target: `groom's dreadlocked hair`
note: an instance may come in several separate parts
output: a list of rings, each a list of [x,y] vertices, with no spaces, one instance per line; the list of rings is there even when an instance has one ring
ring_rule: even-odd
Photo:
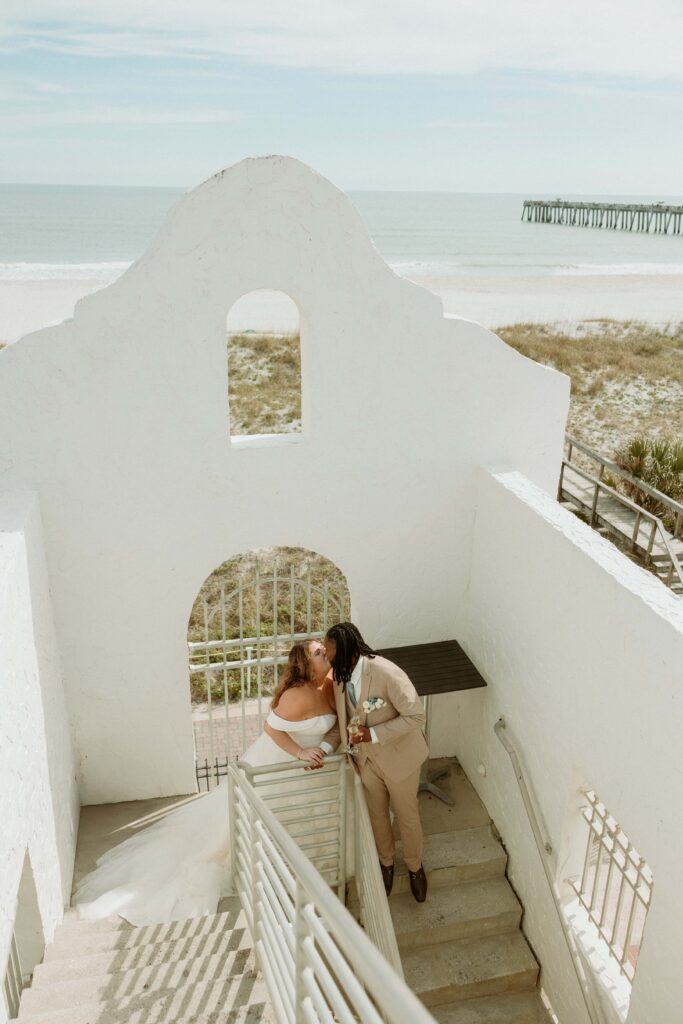
[[[374,658],[378,653],[368,646],[357,627],[352,622],[343,622],[330,627],[326,634],[326,638],[335,641],[336,651],[333,668],[333,679],[342,683],[343,690],[346,691],[346,684],[350,681],[354,665],[360,656]]]

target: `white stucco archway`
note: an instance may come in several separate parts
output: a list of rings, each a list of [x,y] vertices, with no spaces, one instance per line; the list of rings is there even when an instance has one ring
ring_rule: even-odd
[[[396,276],[375,251],[360,216],[344,193],[304,165],[288,157],[243,160],[187,193],[173,209],[149,250],[113,285],[80,301],[72,320],[27,336],[0,352],[0,490],[37,492],[41,507],[54,610],[84,804],[193,792],[192,732],[187,710],[186,609],[208,574],[232,552],[279,545],[323,551],[346,575],[353,598],[353,616],[377,647],[459,636],[469,575],[477,466],[512,466],[549,491],[556,484],[568,401],[568,379],[521,356],[480,325],[443,315],[438,297]],[[301,345],[304,432],[290,437],[251,439],[247,446],[232,445],[226,429],[225,340],[227,311],[239,297],[260,287],[283,291],[294,299],[305,322]]]
[[[350,618],[351,596],[342,570],[318,553],[298,548],[275,548],[243,553],[221,564],[206,578],[193,604],[188,626],[189,676],[196,776],[199,790],[211,788],[227,773],[228,762],[238,759],[258,736],[269,711],[271,697],[293,642],[311,639],[322,639],[330,625]]]

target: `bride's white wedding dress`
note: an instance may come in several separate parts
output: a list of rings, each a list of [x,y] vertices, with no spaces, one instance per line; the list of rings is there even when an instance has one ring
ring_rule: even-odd
[[[225,784],[173,810],[160,820],[107,852],[98,859],[96,868],[79,882],[72,900],[82,918],[93,919],[118,914],[134,925],[154,924],[215,913],[220,897],[228,894],[230,885],[228,800]],[[337,718],[332,712],[297,722],[286,721],[271,710],[266,721],[272,728],[292,734],[301,747],[318,746]],[[254,767],[296,760],[263,732],[241,758]]]

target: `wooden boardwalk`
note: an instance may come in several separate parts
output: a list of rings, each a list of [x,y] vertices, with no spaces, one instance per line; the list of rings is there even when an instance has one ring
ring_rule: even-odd
[[[683,507],[662,494],[663,503],[671,507],[676,517],[675,534],[666,529],[660,519],[608,485],[603,478],[607,474],[633,480],[624,471],[574,439],[568,437],[568,457],[563,460],[558,491],[558,499],[562,505],[579,513],[599,532],[614,539],[621,548],[630,551],[635,558],[651,570],[675,593],[683,596]],[[597,474],[593,475],[572,461],[577,449],[586,456],[594,458],[600,467]]]
[[[683,234],[683,206],[660,204],[630,204],[566,201],[558,199],[553,201],[539,200],[524,200],[521,221],[602,228],[608,229],[669,234]]]

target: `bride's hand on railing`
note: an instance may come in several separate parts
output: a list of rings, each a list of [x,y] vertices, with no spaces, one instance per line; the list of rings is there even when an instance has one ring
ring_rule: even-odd
[[[312,768],[320,768],[323,766],[325,755],[324,751],[319,747],[309,747],[305,748],[300,748],[298,752],[298,756],[300,760],[308,761]]]

